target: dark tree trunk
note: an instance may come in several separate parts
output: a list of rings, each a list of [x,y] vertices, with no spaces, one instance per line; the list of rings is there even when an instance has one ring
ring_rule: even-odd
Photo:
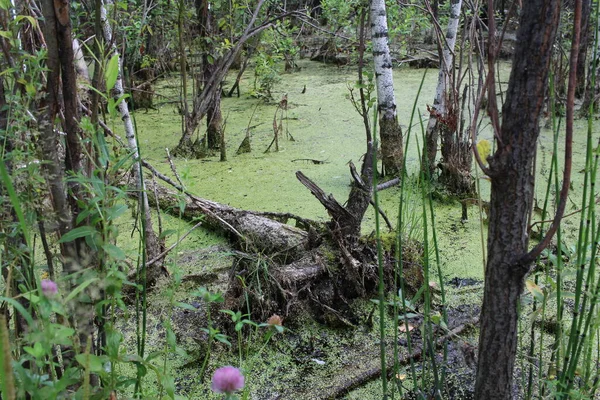
[[[57,216],[59,237],[63,235],[76,226],[76,219],[79,212],[78,202],[84,198],[83,192],[77,183],[72,182],[68,186],[68,194],[64,183],[65,173],[81,173],[83,169],[83,155],[79,124],[79,111],[77,103],[77,91],[70,17],[70,3],[65,0],[47,0],[42,2],[42,10],[45,18],[44,33],[46,40],[48,73],[47,77],[46,114],[41,126],[41,147],[44,160],[44,166],[49,184],[53,209]],[[93,257],[83,238],[61,244],[61,254],[63,258],[63,274],[74,276],[85,267]],[[89,339],[93,333],[94,306],[87,301],[77,303],[71,321],[77,327],[80,350],[85,351]],[[56,150],[58,146],[58,136],[54,123],[61,109],[64,116],[62,123],[66,136],[65,170],[61,169],[61,163]],[[69,364],[72,354],[63,354],[64,363]]]
[[[215,150],[219,148],[221,142],[222,130],[222,126],[221,99],[221,91],[219,90],[214,93],[212,101],[209,106],[207,112],[207,146],[209,150]],[[204,72],[205,80],[208,80],[214,72],[214,66],[207,62],[205,63]]]
[[[513,372],[517,342],[518,303],[530,265],[520,260],[528,251],[528,239],[527,228],[534,190],[533,163],[539,131],[539,121],[545,102],[548,73],[560,12],[560,0],[527,0],[523,5],[511,75],[502,114],[502,125],[495,154],[489,160],[489,171],[492,182],[488,238],[488,258],[485,275],[485,287],[482,311],[475,399],[511,399],[513,391]]]
[[[450,129],[444,125],[440,127],[442,138],[442,143],[441,147],[442,161],[439,166],[441,168],[440,181],[450,192],[462,197],[473,197],[474,189],[474,182],[471,173],[473,154],[471,148],[471,144],[461,133],[457,132],[458,128]]]
[[[582,0],[582,12],[580,46],[577,65],[577,75],[576,96],[579,98],[583,98],[585,94],[586,84],[587,58],[588,46],[590,43],[593,36],[591,30],[590,18],[591,10],[591,0]]]
[[[221,141],[221,131],[222,119],[220,107],[221,99],[221,90],[215,90],[212,94],[206,113],[207,121],[207,146],[209,150],[214,150],[218,149]],[[199,28],[199,35],[202,37],[213,37],[218,34],[217,30],[214,23],[214,18],[209,7],[207,0],[197,0],[196,4]],[[198,89],[199,94],[205,85],[217,71],[215,63],[210,60],[215,49],[209,44],[203,49],[204,53],[202,58],[203,62],[203,82],[201,86],[199,82]]]
[[[232,48],[228,50],[220,57],[214,61],[215,71],[208,80],[205,80],[203,89],[194,99],[192,111],[185,118],[182,137],[173,152],[174,155],[185,156],[198,154],[197,149],[192,147],[194,133],[200,122],[207,112],[215,94],[221,90],[221,83],[230,68],[245,42],[261,32],[271,26],[275,20],[282,17],[282,15],[258,26],[255,26],[260,11],[265,1],[266,0],[259,0],[244,32],[235,43]],[[197,1],[197,7],[202,7],[202,0]]]

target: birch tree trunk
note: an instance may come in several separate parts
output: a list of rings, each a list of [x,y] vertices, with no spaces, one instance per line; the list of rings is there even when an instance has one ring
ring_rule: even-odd
[[[450,13],[447,30],[444,43],[441,44],[442,54],[434,102],[430,110],[430,116],[426,131],[425,147],[422,154],[424,155],[423,164],[423,168],[428,168],[430,177],[435,173],[437,149],[440,130],[444,128],[439,125],[443,125],[446,118],[456,118],[457,107],[451,110],[454,115],[449,116],[449,111],[448,104],[457,98],[456,88],[454,86],[454,77],[453,73],[454,63],[454,51],[459,23],[462,0],[451,0]],[[451,90],[452,98],[448,97]]]
[[[163,250],[160,242],[154,231],[150,208],[145,185],[143,181],[139,160],[139,153],[135,135],[135,131],[126,101],[121,101],[118,106],[124,126],[126,140],[129,148],[132,152],[134,162],[132,166],[133,179],[135,183],[135,188],[138,192],[138,202],[140,210],[142,211],[143,225],[145,236],[145,250],[148,259],[153,259]],[[110,55],[119,57],[119,73],[116,82],[112,91],[112,96],[116,100],[120,98],[124,95],[122,76],[122,66],[119,52],[113,40],[111,27],[108,19],[105,5],[111,4],[111,0],[102,3],[101,12],[101,21],[105,42],[111,44]],[[146,272],[146,280],[151,285],[163,272],[161,263],[156,263],[151,265]]]
[[[371,0],[370,9],[371,28],[374,64],[376,80],[381,146],[381,154],[384,171],[386,175],[399,175],[403,164],[403,145],[402,130],[398,122],[395,98],[393,89],[392,62],[389,50],[387,21],[385,0]]]

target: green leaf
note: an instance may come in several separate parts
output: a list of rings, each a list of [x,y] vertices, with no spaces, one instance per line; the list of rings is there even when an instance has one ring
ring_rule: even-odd
[[[7,39],[11,39],[13,35],[12,36],[12,32],[8,31],[0,30],[0,36],[5,38]]]
[[[419,315],[414,313],[407,313],[404,315],[399,315],[398,318],[399,320],[408,319],[419,317]]]
[[[163,355],[163,352],[161,351],[157,351],[150,353],[146,358],[146,362],[149,362],[158,357]]]
[[[110,244],[104,244],[102,247],[106,254],[112,258],[120,261],[125,259],[125,254],[123,250],[117,246],[109,243]]]
[[[9,9],[11,6],[11,1],[9,0],[0,0],[0,8],[4,10],[9,10]]]
[[[219,310],[222,312],[229,315],[233,318],[235,317],[236,313],[234,311],[230,310]],[[235,322],[235,319],[234,320]]]
[[[125,204],[118,204],[120,205],[116,205],[109,208],[105,211],[105,216],[107,221],[112,221],[123,215],[128,209],[128,206]]]
[[[169,398],[174,399],[175,397],[175,388],[174,379],[172,376],[168,375],[163,375],[161,379],[161,384],[167,393],[169,397]]]
[[[38,26],[36,20],[32,17],[28,15],[19,15],[15,17],[15,21],[18,22],[19,22],[25,19],[26,20],[34,27]]]
[[[27,247],[31,249],[32,245],[30,239],[30,237],[25,218],[20,205],[20,201],[17,195],[5,165],[4,158],[0,162],[0,182],[2,182],[10,199],[11,204],[13,207],[18,220],[23,235],[26,241]]]
[[[125,379],[118,381],[117,385],[117,388],[127,388],[127,387],[135,385],[138,381],[138,379],[134,378],[128,378],[130,379]]]
[[[0,302],[5,302],[9,304],[19,311],[20,313],[26,321],[29,327],[34,327],[35,325],[34,321],[31,315],[19,302],[12,298],[8,298],[6,297],[0,296]],[[0,163],[1,166],[3,164],[1,163]]]
[[[215,339],[220,342],[229,345],[227,346],[231,346],[231,344],[229,340],[228,341],[228,336],[223,334],[217,334],[216,336],[215,334]]]
[[[176,234],[178,230],[170,229],[168,230],[162,231],[159,238],[161,238],[161,239],[173,234]]]
[[[192,311],[197,311],[197,309],[193,306],[189,304],[182,302],[177,302],[176,305],[177,306],[184,309]]]
[[[143,360],[139,355],[135,354],[127,354],[123,359],[124,363],[125,362],[131,363],[129,362],[138,363],[142,363],[143,361]]]
[[[45,356],[45,351],[41,343],[40,342],[36,342],[33,347],[28,346],[24,346],[23,348],[24,350],[35,358],[40,359]]]
[[[91,226],[82,226],[73,229],[64,235],[59,239],[58,243],[63,243],[70,242],[76,239],[90,236],[96,233],[96,229]]]
[[[35,292],[28,292],[23,294],[23,297],[33,304],[38,304],[40,299],[40,297],[35,294],[33,293]]]
[[[529,292],[540,302],[544,300],[544,294],[541,288],[531,280],[526,280],[526,286]]]
[[[77,354],[76,359],[81,366],[85,368],[88,367],[91,372],[99,373],[103,371],[103,367],[104,363],[108,361],[107,356],[99,356],[91,354]]]
[[[105,72],[106,88],[108,92],[113,89],[116,83],[119,72],[119,55],[115,54],[109,61]]]
[[[170,347],[172,349],[176,348],[177,344],[176,341],[176,337],[174,333],[171,329],[168,329],[166,332],[166,337],[167,343]]]
[[[34,97],[37,91],[34,84],[32,83],[27,83],[29,84],[25,85],[26,92],[29,96]]]
[[[52,324],[51,326],[54,332],[52,333],[54,334],[52,343],[56,345],[71,345],[72,341],[71,339],[75,333],[75,329],[59,324]]]
[[[77,287],[69,294],[65,300],[65,303],[69,302],[92,283],[100,279],[98,278],[93,278],[84,282]]]

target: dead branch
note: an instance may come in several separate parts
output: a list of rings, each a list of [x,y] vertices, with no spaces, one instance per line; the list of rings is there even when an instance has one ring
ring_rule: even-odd
[[[334,399],[341,398],[352,390],[362,386],[369,382],[379,378],[382,374],[382,370],[380,366],[362,372],[351,379],[349,379],[340,385],[332,388],[321,397],[324,399]],[[423,348],[418,348],[411,353],[400,357],[395,363],[393,357],[389,357],[386,367],[386,374],[390,377],[394,370],[394,365],[404,365],[412,361],[418,361],[423,355]],[[479,322],[479,317],[475,317],[466,323],[459,326],[451,330],[447,334],[436,339],[435,346],[437,348],[447,341],[457,336],[467,329],[475,325]]]

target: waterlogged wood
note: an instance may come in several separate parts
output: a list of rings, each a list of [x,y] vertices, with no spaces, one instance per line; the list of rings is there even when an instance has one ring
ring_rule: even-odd
[[[232,234],[238,246],[245,252],[261,253],[277,259],[291,261],[299,258],[308,248],[309,236],[307,231],[278,221],[255,212],[243,210],[188,194],[181,194],[163,187],[152,182],[147,182],[148,190],[157,196],[148,196],[153,206],[158,206],[176,216],[180,216],[186,220],[193,221],[203,220],[205,226]],[[281,216],[290,217],[290,213]],[[183,205],[183,212],[179,211]],[[270,214],[274,216],[279,214]]]
[[[368,383],[381,377],[383,372],[380,364],[379,354],[374,352],[369,358],[358,360],[354,363],[345,367],[343,371],[337,371],[332,380],[335,382],[328,388],[324,390],[319,389],[319,393],[303,393],[303,398],[328,399],[336,399],[341,398],[353,390],[363,386]],[[409,354],[401,354],[394,363],[394,355],[391,347],[388,351],[385,372],[390,379],[394,371],[394,364],[401,366],[409,364],[411,362],[418,362],[422,357],[424,351],[422,347],[418,347]],[[438,348],[446,342],[457,338],[457,336],[476,325],[480,318],[476,317],[450,330],[447,334],[436,339],[433,347]]]

